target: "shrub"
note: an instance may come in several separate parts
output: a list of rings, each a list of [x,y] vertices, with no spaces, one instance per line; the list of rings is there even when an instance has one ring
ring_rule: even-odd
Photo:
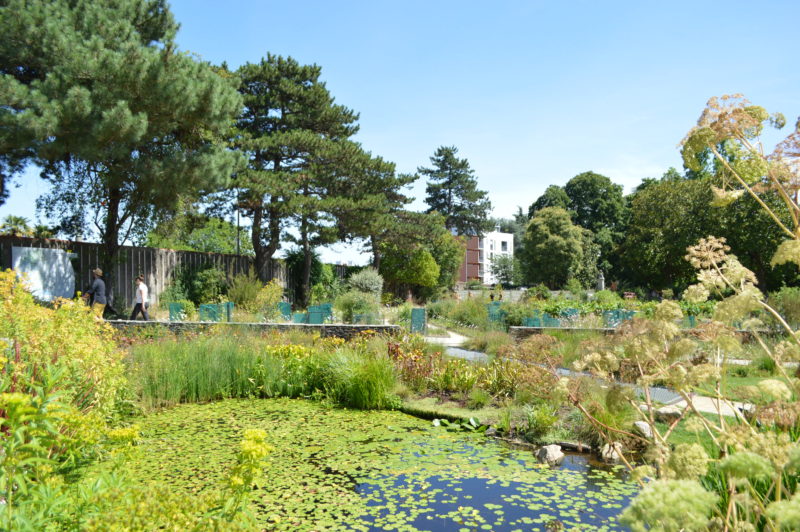
[[[529,288],[526,292],[526,300],[531,299],[546,300],[551,298],[551,293],[548,287],[542,283]]]
[[[332,265],[328,264],[322,264],[320,275],[318,281],[312,285],[310,296],[310,300],[311,304],[317,304],[329,302],[335,300],[343,291],[343,284],[337,275]]]
[[[41,385],[40,379],[47,369],[55,373],[62,372],[59,387],[63,400],[84,412],[93,411],[106,418],[111,418],[126,384],[123,373],[122,356],[114,344],[112,327],[104,321],[97,320],[89,308],[81,302],[66,300],[57,300],[51,309],[38,305],[32,296],[17,279],[13,271],[0,272],[0,338],[14,338],[17,347],[0,344],[0,362],[10,364],[3,373],[14,385],[5,392],[26,392]],[[12,354],[3,354],[3,348],[12,347]]]
[[[465,284],[465,289],[470,290],[482,290],[483,288],[482,282],[479,280],[473,279],[469,279]]]
[[[599,290],[594,295],[594,301],[596,306],[604,310],[612,310],[621,308],[623,300],[617,293],[609,290]]]
[[[572,294],[575,298],[580,299],[585,295],[585,290],[580,281],[577,278],[573,277],[568,279],[564,287],[565,290]]]
[[[234,276],[227,284],[227,293],[229,300],[233,302],[237,307],[248,312],[258,312],[259,308],[258,296],[262,286],[261,282],[257,275],[250,270],[247,274]]]
[[[375,295],[358,291],[352,290],[340,296],[335,300],[335,308],[341,312],[343,322],[348,323],[353,323],[355,319],[356,315],[373,314],[378,313],[379,309]]]
[[[283,299],[283,288],[279,283],[277,279],[273,279],[261,287],[258,292],[255,303],[256,311],[263,315],[265,319],[269,320],[277,317],[279,313],[278,304]]]
[[[226,277],[224,272],[212,266],[208,265],[196,271],[192,277],[189,287],[189,295],[191,300],[198,304],[218,302],[225,293],[226,287]]]
[[[536,443],[550,431],[558,420],[555,410],[551,407],[543,403],[533,405],[526,405],[523,410],[525,419],[525,425],[523,429],[523,434],[526,440]]]
[[[388,358],[367,353],[363,353],[343,346],[331,357],[329,365],[330,381],[326,392],[329,397],[339,404],[350,407],[361,409],[373,409],[388,408],[396,406],[396,399],[392,392],[396,384],[393,368]]]
[[[383,289],[383,285],[384,281],[382,276],[374,268],[366,268],[356,273],[352,274],[348,280],[348,284],[352,290],[374,295],[380,297]]]

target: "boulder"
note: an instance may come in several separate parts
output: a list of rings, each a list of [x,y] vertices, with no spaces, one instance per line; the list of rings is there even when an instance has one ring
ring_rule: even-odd
[[[609,463],[615,463],[620,461],[622,456],[623,450],[622,444],[618,442],[614,442],[613,444],[606,444],[601,447],[600,452],[600,457],[602,461]]]
[[[650,440],[653,438],[653,434],[652,430],[650,426],[647,422],[643,421],[637,421],[633,423],[633,429],[634,433],[638,434],[645,438],[645,439]]]
[[[565,455],[562,451],[560,446],[555,444],[540,447],[536,453],[536,458],[542,463],[546,463],[550,465],[557,465],[561,463]]]
[[[656,409],[654,414],[656,420],[666,423],[671,423],[679,419],[682,413],[681,409],[675,406],[671,405],[667,405]]]

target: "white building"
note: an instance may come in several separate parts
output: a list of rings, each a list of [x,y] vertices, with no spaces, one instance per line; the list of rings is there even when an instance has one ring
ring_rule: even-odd
[[[497,284],[498,280],[492,273],[491,265],[494,258],[500,255],[505,255],[513,258],[514,248],[514,235],[510,233],[504,233],[496,231],[492,231],[485,234],[478,242],[478,252],[479,272],[483,285],[492,285]]]

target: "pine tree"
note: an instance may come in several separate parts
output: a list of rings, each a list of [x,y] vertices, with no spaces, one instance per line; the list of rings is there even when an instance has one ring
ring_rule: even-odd
[[[147,227],[154,214],[173,208],[179,195],[223,185],[240,158],[216,140],[228,129],[242,102],[230,80],[223,79],[210,66],[176,50],[174,41],[177,25],[163,0],[8,0],[0,8],[0,92],[4,106],[0,113],[0,171],[7,173],[29,161],[43,168],[42,176],[54,186],[40,204],[48,215],[60,217],[76,232],[92,224],[103,241],[102,269],[110,271],[122,242]]]
[[[409,178],[395,175],[394,165],[370,154],[350,139],[357,131],[357,113],[337,103],[320,79],[321,69],[318,65],[300,65],[295,59],[270,55],[257,64],[245,64],[237,71],[242,81],[240,89],[245,99],[245,110],[237,124],[239,132],[237,145],[248,154],[249,165],[236,179],[239,204],[253,221],[252,234],[257,270],[264,280],[269,274],[266,267],[284,239],[294,241],[303,253],[301,284],[301,304],[305,304],[309,295],[314,248],[342,239],[368,237],[384,220],[392,205],[407,202],[399,191]],[[296,230],[287,233],[289,226]]]
[[[429,178],[426,190],[426,202],[429,207],[428,212],[436,211],[444,215],[446,227],[460,236],[482,235],[488,227],[491,204],[487,197],[487,192],[477,189],[477,179],[467,160],[456,158],[457,148],[441,146],[431,158],[432,168],[418,168],[419,173]]]

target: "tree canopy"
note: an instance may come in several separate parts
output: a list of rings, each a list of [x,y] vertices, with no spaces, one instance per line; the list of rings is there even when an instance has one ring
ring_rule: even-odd
[[[486,191],[478,189],[476,177],[466,158],[462,159],[457,158],[458,149],[453,146],[440,146],[430,159],[432,168],[419,167],[417,171],[428,178],[426,189],[426,201],[428,212],[439,211],[445,218],[445,227],[461,236],[482,235],[489,227],[488,223],[491,204]]]
[[[219,76],[211,66],[175,49],[174,37],[178,28],[164,0],[31,0],[9,0],[0,7],[0,93],[5,96],[0,116],[0,153],[4,153],[1,167],[4,179],[28,161],[39,165],[53,189],[39,204],[48,216],[65,221],[76,234],[93,225],[104,243],[102,263],[109,271],[121,243],[134,232],[144,229],[155,213],[173,208],[179,194],[218,187],[228,179],[240,156],[216,141],[228,128],[241,105],[233,83]]]
[[[584,236],[585,230],[572,223],[570,213],[560,207],[547,207],[537,212],[530,221],[525,234],[524,249],[521,259],[521,264],[525,280],[531,284],[545,283],[551,289],[560,288],[581,269],[584,258]]]
[[[557,185],[549,185],[545,191],[528,209],[528,217],[530,218],[534,216],[538,211],[547,207],[558,207],[568,211],[571,209],[571,201],[564,188]]]

